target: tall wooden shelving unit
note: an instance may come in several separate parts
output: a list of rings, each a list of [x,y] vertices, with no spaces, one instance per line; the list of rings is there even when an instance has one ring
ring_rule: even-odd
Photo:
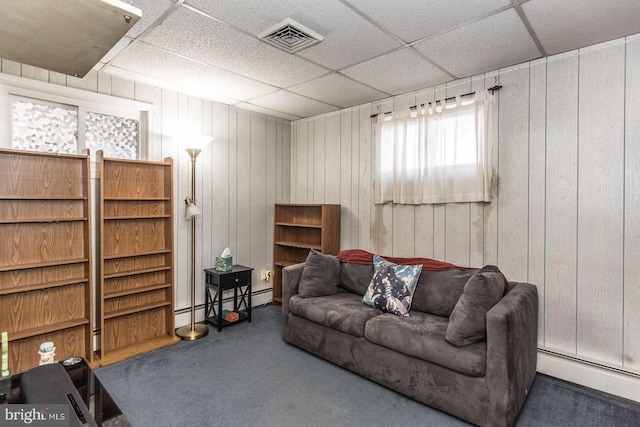
[[[173,164],[170,158],[157,162],[104,158],[103,153],[98,151],[101,178],[100,213],[100,281],[99,312],[101,332],[100,364],[106,365],[175,343],[179,341],[174,332],[173,203]]]
[[[0,276],[0,331],[7,331],[9,339],[9,367],[14,374],[39,365],[38,349],[42,342],[52,341],[56,347],[56,360],[63,360],[72,356],[81,356],[93,366],[92,313],[92,266],[89,155],[68,155],[0,149]]]
[[[282,301],[282,269],[287,266],[306,261],[310,249],[315,249],[327,254],[336,255],[340,249],[340,224],[341,206],[336,204],[276,204],[274,216],[274,252],[273,302],[280,305]]]

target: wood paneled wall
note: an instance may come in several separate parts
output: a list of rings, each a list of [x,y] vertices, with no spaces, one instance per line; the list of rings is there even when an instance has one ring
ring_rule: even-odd
[[[640,367],[640,196],[640,36],[622,39],[361,106],[292,123],[292,201],[296,203],[340,203],[342,207],[341,248],[360,248],[381,254],[400,256],[427,256],[467,266],[498,265],[510,280],[530,282],[538,286],[540,300],[539,346],[637,373]],[[370,115],[493,86],[496,81],[504,87],[496,93],[494,107],[494,164],[496,175],[495,195],[491,203],[431,205],[374,205],[372,201],[373,122]]]
[[[197,158],[197,191],[196,200],[204,215],[197,220],[196,269],[197,320],[202,319],[204,300],[203,269],[214,266],[214,260],[226,247],[230,247],[234,262],[253,267],[253,292],[269,291],[272,282],[260,281],[260,269],[272,269],[274,203],[290,201],[290,122],[209,101],[193,96],[136,82],[93,70],[83,79],[76,78],[7,60],[0,59],[0,72],[93,92],[151,103],[155,106],[149,149],[149,159],[159,161],[169,156],[174,160],[175,232],[175,307],[177,313],[190,309],[190,267],[191,253],[189,222],[184,220],[184,198],[190,194],[190,161],[179,135],[190,133],[212,135],[214,140]]]

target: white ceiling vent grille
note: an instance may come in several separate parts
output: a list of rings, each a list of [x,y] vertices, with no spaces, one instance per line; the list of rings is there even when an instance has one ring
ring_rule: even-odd
[[[318,34],[301,24],[289,18],[258,34],[258,38],[264,41],[288,52],[293,53],[315,44],[323,40],[323,36]]]

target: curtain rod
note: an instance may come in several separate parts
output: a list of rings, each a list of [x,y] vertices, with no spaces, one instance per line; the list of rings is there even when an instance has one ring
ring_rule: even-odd
[[[492,87],[487,89],[488,90],[490,91],[493,96],[494,92],[499,90],[503,87],[500,85],[496,85]],[[476,92],[471,92],[461,95],[460,96],[460,97],[464,97],[474,95],[475,93]],[[456,99],[455,95],[454,97],[445,98],[444,102],[446,103],[448,101]],[[375,113],[371,115],[370,114],[370,118],[375,118],[381,113]],[[411,109],[415,109],[419,106],[415,106],[408,107]],[[392,113],[392,111],[388,111],[383,114],[388,114]],[[420,107],[426,106],[425,105],[425,104],[421,104]],[[427,103],[431,105],[432,102]]]

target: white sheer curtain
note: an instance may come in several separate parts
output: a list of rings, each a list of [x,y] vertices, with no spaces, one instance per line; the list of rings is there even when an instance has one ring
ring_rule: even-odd
[[[459,97],[453,102],[440,102],[423,108],[402,110],[377,116],[376,130],[375,203],[428,204],[437,203],[490,201],[492,169],[491,160],[492,147],[491,122],[491,101],[488,91],[477,91],[472,99],[462,101]]]

